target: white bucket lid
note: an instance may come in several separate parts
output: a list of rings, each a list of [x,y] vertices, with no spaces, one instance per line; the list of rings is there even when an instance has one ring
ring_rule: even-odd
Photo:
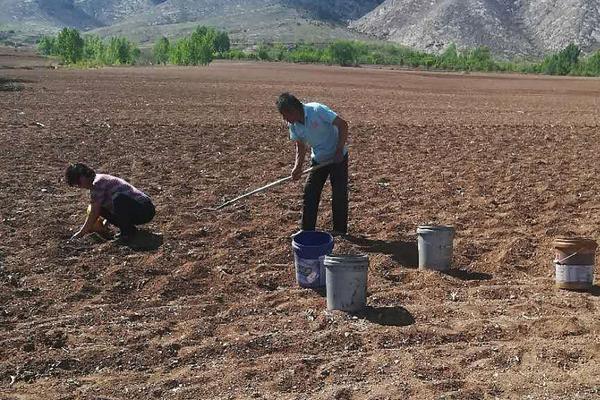
[[[368,255],[358,255],[336,254],[333,255],[329,255],[325,257],[324,262],[325,266],[336,266],[359,267],[369,267],[369,259]]]
[[[430,231],[450,231],[454,232],[455,230],[456,229],[452,226],[446,225],[419,225],[417,229],[417,233],[425,232]]]

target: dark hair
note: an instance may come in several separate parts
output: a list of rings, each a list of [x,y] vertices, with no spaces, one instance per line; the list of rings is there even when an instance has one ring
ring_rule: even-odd
[[[95,179],[96,172],[90,167],[83,163],[76,163],[68,166],[65,172],[65,180],[69,186],[73,186],[79,182],[79,178],[83,176],[88,178],[91,180]]]
[[[277,107],[280,113],[283,111],[290,111],[292,110],[303,111],[303,105],[301,101],[292,94],[286,92],[286,93],[281,94],[278,98],[276,102]]]

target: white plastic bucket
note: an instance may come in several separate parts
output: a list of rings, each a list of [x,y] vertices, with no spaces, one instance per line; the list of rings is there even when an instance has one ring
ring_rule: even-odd
[[[327,310],[339,310],[349,312],[357,312],[363,310],[366,306],[366,299],[369,259],[367,255],[331,255],[324,258],[326,278]]]
[[[425,269],[441,271],[448,270],[451,266],[453,250],[453,241],[455,233],[454,227],[442,225],[439,226],[425,225],[417,227],[418,243],[419,269]]]
[[[594,273],[595,265],[567,265],[555,263],[555,278],[557,287],[564,289],[587,290],[592,288],[594,280]]]
[[[598,246],[595,240],[589,238],[579,237],[560,237],[554,240],[553,245],[555,252],[555,257],[554,261],[556,286],[561,289],[580,290],[589,290],[593,287],[595,263],[595,254]]]

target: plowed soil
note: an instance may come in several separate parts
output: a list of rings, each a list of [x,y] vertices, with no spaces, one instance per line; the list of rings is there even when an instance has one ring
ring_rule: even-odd
[[[557,290],[554,285],[552,240],[561,234],[600,237],[600,80],[592,79],[436,73],[302,65],[216,62],[205,68],[149,67],[89,70],[49,69],[44,61],[9,51],[0,54],[0,76],[5,83],[0,99],[0,399],[600,399],[600,287],[586,293]],[[350,122],[350,237],[336,240],[336,251],[364,252],[370,256],[368,309],[359,315],[327,311],[323,294],[296,286],[290,235],[297,231],[301,210],[301,181],[281,186],[216,212],[206,209],[289,174],[295,153],[273,102],[282,91],[292,91],[304,100],[325,102]],[[83,222],[88,193],[65,186],[62,176],[66,165],[81,160],[101,171],[124,177],[154,198],[158,214],[145,233],[157,242],[149,248],[122,245],[91,236],[69,244],[67,240]],[[449,274],[417,270],[416,226],[433,222],[456,226],[453,269]],[[318,227],[330,230],[330,190],[324,190]]]

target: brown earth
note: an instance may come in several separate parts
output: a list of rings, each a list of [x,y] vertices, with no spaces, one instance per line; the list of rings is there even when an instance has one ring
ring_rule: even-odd
[[[559,291],[554,287],[551,240],[562,233],[600,237],[600,181],[599,80],[526,76],[429,73],[300,65],[217,62],[206,68],[108,68],[97,70],[48,69],[46,61],[27,59],[24,69],[12,53],[0,54],[0,77],[19,86],[0,92],[0,399],[516,399],[600,399],[600,287],[589,293]],[[329,105],[351,123],[351,238],[336,241],[337,251],[365,251],[370,257],[368,310],[360,316],[326,311],[325,297],[295,285],[290,237],[297,229],[301,208],[301,183],[292,183],[238,203],[217,213],[205,208],[289,174],[294,153],[273,101],[285,90]],[[148,228],[163,235],[158,247],[147,251],[89,237],[72,244],[65,242],[83,221],[87,193],[67,187],[61,179],[66,164],[79,160],[126,178],[155,198],[158,214]],[[446,274],[416,270],[416,226],[428,222],[452,224],[457,228],[454,257],[455,272]],[[329,191],[325,192],[318,225],[330,229]]]

